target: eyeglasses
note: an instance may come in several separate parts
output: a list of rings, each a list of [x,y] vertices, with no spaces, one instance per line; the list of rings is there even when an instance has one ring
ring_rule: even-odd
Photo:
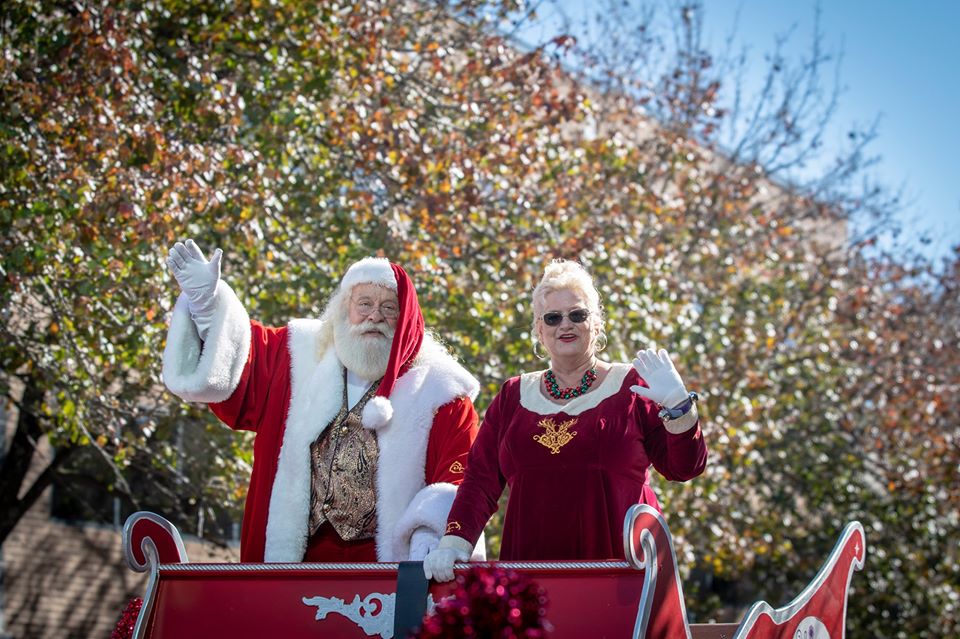
[[[586,309],[575,309],[566,314],[557,311],[553,311],[545,313],[541,316],[542,321],[549,326],[556,326],[560,324],[565,316],[569,318],[572,323],[582,323],[586,321],[590,315],[590,311]]]
[[[353,309],[361,316],[366,317],[370,315],[378,309],[383,318],[390,320],[396,319],[399,314],[399,309],[397,303],[393,302],[385,302],[378,305],[372,300],[363,298],[353,301]]]

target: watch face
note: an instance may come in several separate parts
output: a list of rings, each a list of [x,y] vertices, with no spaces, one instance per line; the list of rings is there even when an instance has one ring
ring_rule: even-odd
[[[674,408],[670,409],[664,408],[659,413],[659,417],[663,420],[672,420],[677,418],[681,416],[686,412],[679,408]]]

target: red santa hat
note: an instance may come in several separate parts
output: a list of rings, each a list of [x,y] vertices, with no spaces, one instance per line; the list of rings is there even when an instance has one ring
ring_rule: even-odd
[[[376,394],[364,407],[361,421],[364,427],[375,430],[383,427],[391,420],[393,411],[389,399],[397,380],[408,370],[421,347],[424,337],[424,320],[412,280],[402,267],[383,258],[371,258],[361,259],[348,269],[341,282],[341,290],[349,291],[358,284],[368,283],[383,286],[396,292],[398,299],[398,315],[395,326],[395,331],[387,367]]]

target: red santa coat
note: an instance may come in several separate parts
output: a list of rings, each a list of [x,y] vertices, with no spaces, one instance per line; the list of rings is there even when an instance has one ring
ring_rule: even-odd
[[[250,320],[234,292],[222,281],[218,288],[215,318],[205,342],[201,342],[182,295],[175,306],[163,358],[163,380],[170,390],[185,400],[209,403],[216,414],[231,428],[256,431],[253,467],[241,534],[241,561],[301,562],[307,539],[311,486],[309,448],[340,408],[343,394],[343,368],[331,343],[322,353],[319,345],[323,324],[320,320],[298,319],[281,328],[269,328]],[[398,380],[390,398],[394,416],[377,431],[380,453],[376,478],[378,526],[376,536],[377,558],[381,561],[399,561],[408,559],[410,534],[421,526],[441,535],[466,462],[466,455],[476,433],[477,416],[472,404],[480,384],[427,334],[414,364]]]

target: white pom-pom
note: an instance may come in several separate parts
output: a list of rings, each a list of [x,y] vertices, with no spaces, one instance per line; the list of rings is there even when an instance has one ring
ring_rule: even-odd
[[[364,407],[361,417],[361,422],[363,427],[369,430],[378,430],[386,426],[392,418],[393,414],[393,409],[392,404],[388,398],[380,396],[373,396]]]

